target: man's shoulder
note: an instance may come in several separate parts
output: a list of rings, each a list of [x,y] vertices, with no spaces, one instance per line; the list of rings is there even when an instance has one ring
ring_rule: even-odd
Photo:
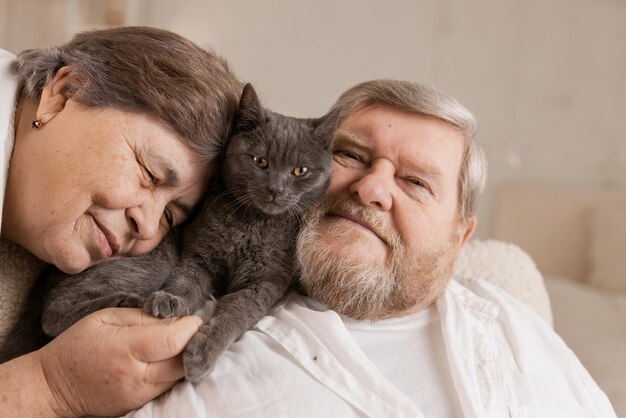
[[[512,316],[526,318],[531,321],[539,320],[550,328],[550,324],[543,318],[532,308],[504,289],[482,278],[472,278],[455,276],[450,281],[446,289],[446,294],[450,297],[456,298],[462,301],[465,306],[476,309],[482,309],[486,312],[490,313],[501,321]]]

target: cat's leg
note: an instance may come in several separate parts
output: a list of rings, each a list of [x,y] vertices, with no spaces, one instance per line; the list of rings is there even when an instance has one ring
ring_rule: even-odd
[[[289,287],[291,280],[287,278],[274,278],[267,280],[251,280],[249,284],[219,299],[212,318],[199,328],[188,344],[183,355],[186,377],[189,381],[198,381],[210,373],[218,357],[239,337],[247,330],[253,327],[285,293]]]
[[[102,264],[75,275],[68,275],[56,270],[43,276],[41,286],[46,286],[41,319],[41,323],[47,335],[56,336],[83,317],[97,310],[112,307],[138,307],[145,298],[155,290],[161,288],[166,278],[178,259],[174,233],[170,233],[155,250],[150,253],[137,257],[119,259]]]
[[[163,318],[172,317],[180,317],[192,314],[206,303],[214,294],[213,279],[217,273],[216,269],[217,261],[210,260],[206,261],[199,257],[190,255],[184,256],[168,278],[161,289],[152,293],[143,303],[143,307],[146,312],[154,316]]]
[[[139,307],[145,296],[139,295],[125,291],[111,294],[81,302],[75,302],[73,298],[57,300],[52,304],[45,306],[41,324],[43,329],[46,334],[52,337],[56,337],[80,319],[98,310],[113,307]]]

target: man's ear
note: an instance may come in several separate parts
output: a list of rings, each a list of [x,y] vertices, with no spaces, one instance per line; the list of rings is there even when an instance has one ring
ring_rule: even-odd
[[[42,90],[41,96],[37,110],[36,119],[40,121],[43,126],[55,117],[59,113],[63,110],[68,99],[67,93],[70,88],[75,86],[76,80],[70,73],[71,68],[68,66],[64,66],[57,71],[53,78]]]
[[[472,235],[477,225],[477,219],[474,217],[470,217],[465,224],[466,225],[461,224],[460,229],[459,240],[459,244],[462,246]]]

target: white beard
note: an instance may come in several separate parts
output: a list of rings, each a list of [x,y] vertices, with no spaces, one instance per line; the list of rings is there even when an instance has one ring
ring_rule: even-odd
[[[387,230],[373,209],[364,207],[349,199],[337,199],[332,201],[326,200],[309,217],[298,238],[297,251],[301,287],[311,297],[340,313],[356,319],[381,319],[424,308],[432,303],[443,291],[453,271],[459,248],[454,238],[427,252],[409,254],[403,242],[395,232]],[[374,259],[356,259],[331,252],[328,248],[328,240],[339,242],[348,246],[360,237],[352,235],[352,231],[330,224],[331,220],[324,215],[332,210],[348,213],[360,218],[373,227],[389,246],[389,257]]]

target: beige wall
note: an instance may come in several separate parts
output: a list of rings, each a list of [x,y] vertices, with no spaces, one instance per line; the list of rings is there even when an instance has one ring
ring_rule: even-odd
[[[626,189],[626,47],[626,2],[620,0],[399,0],[387,2],[356,0],[301,2],[282,0],[229,0],[214,1],[192,0],[126,1],[136,21],[170,29],[187,36],[204,46],[211,46],[228,58],[240,76],[256,85],[266,104],[278,111],[299,116],[311,116],[323,113],[342,90],[359,81],[380,77],[411,79],[433,85],[455,96],[474,111],[481,124],[480,138],[490,161],[489,190],[481,207],[479,236],[489,235],[491,201],[500,183],[511,180],[533,180],[572,184],[608,185]],[[66,36],[58,22],[42,22],[38,28],[10,19],[12,32],[0,39],[0,47],[25,47],[59,38],[45,30]],[[33,0],[0,0],[0,5],[33,3]],[[66,27],[80,27],[75,15],[64,22]],[[64,3],[75,7],[77,1],[55,1],[38,4]]]

